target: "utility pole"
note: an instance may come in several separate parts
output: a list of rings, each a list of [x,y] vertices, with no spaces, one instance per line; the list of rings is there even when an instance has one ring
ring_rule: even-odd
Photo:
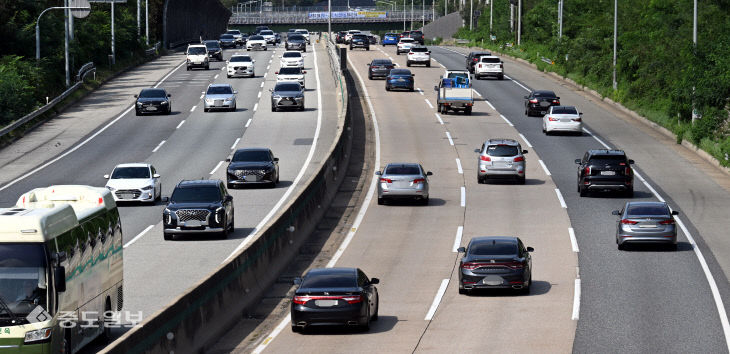
[[[558,11],[559,31],[559,39],[563,38],[562,37],[563,17],[563,1],[565,0],[559,0],[558,7]]]
[[[414,4],[414,0],[411,0],[411,11],[409,16],[410,20],[410,29],[412,32],[413,28],[413,22]]]
[[[406,0],[403,0],[403,30],[405,33],[406,29]]]
[[[693,56],[697,57],[696,56],[697,50],[697,31],[698,27],[697,10],[697,0],[694,0],[693,5]],[[695,87],[693,84],[692,91],[692,125],[699,118],[695,106],[694,97],[695,99]],[[693,71],[695,66],[693,64]]]
[[[510,1],[510,31],[513,32],[514,32],[514,6]]]
[[[425,28],[425,0],[422,0],[422,31],[424,26]]]
[[[145,0],[145,33],[146,45],[149,46],[149,1]]]
[[[141,32],[141,0],[137,0],[136,16],[137,22],[137,33],[138,37],[140,36]]]
[[[115,15],[115,3],[113,0],[111,3],[111,65],[115,64],[115,23],[114,19]]]
[[[616,66],[617,60],[617,1],[619,0],[614,0],[614,31],[613,54],[613,90],[617,90]]]
[[[66,87],[70,87],[70,79],[69,56],[69,19],[70,15],[69,4],[69,0],[64,0],[64,20],[65,18],[64,24],[64,28],[65,34],[64,38],[65,64],[65,83]]]
[[[332,31],[331,30],[331,0],[328,0],[328,31],[327,46],[329,47],[331,40]]]
[[[470,17],[469,15],[470,20],[470,24],[469,28],[471,32],[473,29],[473,0],[470,0]]]
[[[521,16],[522,4],[522,0],[519,0],[518,3],[518,20],[517,39],[517,45],[519,46],[521,43]]]
[[[493,32],[493,4],[494,0],[488,0],[490,5],[490,36]]]

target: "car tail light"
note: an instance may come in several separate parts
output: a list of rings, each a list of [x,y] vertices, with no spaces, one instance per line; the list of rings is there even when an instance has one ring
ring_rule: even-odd
[[[483,161],[491,161],[491,158],[488,156],[480,156],[480,160]]]
[[[500,66],[500,69],[503,69],[503,65],[501,62],[499,66]]]
[[[413,184],[424,183],[425,183],[425,179],[421,178],[418,178],[413,180]]]
[[[478,58],[472,58],[472,61],[477,62]]]
[[[552,102],[557,105],[560,105],[560,101],[558,100],[553,100]]]
[[[481,68],[482,68],[482,64],[480,63],[478,67]]]
[[[625,169],[624,173],[626,176],[630,176],[632,172],[632,170],[629,166],[625,167]]]
[[[572,120],[576,122],[580,122],[583,120],[580,118],[573,118]]]
[[[590,166],[586,166],[584,170],[584,175],[591,175],[591,168]]]
[[[660,220],[659,224],[664,225],[673,225],[675,224],[675,220],[673,219],[669,219],[661,221]]]
[[[354,304],[362,302],[362,295],[353,295],[319,296],[305,295],[303,296],[295,296],[292,301],[296,304],[304,304],[309,301],[314,300],[341,300],[345,301],[349,304]]]
[[[530,103],[534,103],[534,104],[538,103],[538,100],[535,98],[529,100]]]
[[[471,270],[475,269],[481,266],[481,263],[475,262],[469,262],[465,263],[460,264],[460,268],[464,269]]]
[[[524,157],[523,156],[519,156],[514,158],[514,162],[520,162],[524,161]]]
[[[557,121],[560,119],[550,116],[548,116],[549,121]]]
[[[621,224],[623,224],[634,225],[638,223],[639,222],[627,219],[623,219],[621,220]]]
[[[391,183],[393,183],[392,179],[384,178],[380,178],[380,182]]]
[[[312,299],[311,297],[307,296],[294,296],[293,301],[296,304],[304,304]]]

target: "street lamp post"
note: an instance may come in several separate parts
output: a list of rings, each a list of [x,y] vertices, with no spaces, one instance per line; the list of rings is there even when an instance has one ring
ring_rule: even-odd
[[[47,11],[55,9],[72,10],[91,10],[87,7],[77,7],[63,6],[61,7],[51,7],[44,10],[38,16],[35,28],[36,32],[36,60],[40,60],[40,32],[39,23],[41,18]],[[65,55],[66,87],[70,86],[70,79],[68,57],[68,34],[66,31],[65,40]],[[64,24],[66,30],[68,29],[66,20]]]
[[[406,0],[403,0],[403,31],[406,31]]]
[[[473,0],[470,0],[470,24],[469,28],[471,32],[473,29]]]
[[[414,4],[414,0],[411,0],[411,11],[409,15],[410,21],[410,29],[412,32],[413,28],[413,22]]]
[[[146,45],[149,46],[149,0],[145,0],[145,35]]]
[[[614,30],[613,53],[613,72],[612,76],[613,86],[613,91],[617,90],[616,66],[617,58],[617,1],[619,0],[614,0]]]
[[[488,0],[490,5],[490,35],[492,34],[493,24],[493,4],[494,0]]]
[[[559,0],[558,7],[558,12],[559,32],[559,39],[563,38],[562,37],[563,17],[563,0]]]
[[[519,46],[521,43],[521,16],[522,4],[522,0],[519,0],[518,3],[518,16],[517,27],[518,25],[517,32],[517,45]]]
[[[697,31],[698,27],[697,14],[697,0],[694,0],[693,5],[693,55],[696,56],[697,46]],[[693,84],[692,91],[692,125],[698,117],[697,110],[696,112],[694,99],[695,97],[695,87]],[[694,71],[694,64],[693,66],[692,66]]]

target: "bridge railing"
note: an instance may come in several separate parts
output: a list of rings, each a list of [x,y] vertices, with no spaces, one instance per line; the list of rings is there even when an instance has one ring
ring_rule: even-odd
[[[301,7],[296,10],[292,8],[280,8],[270,11],[234,12],[230,18],[229,23],[242,25],[249,24],[267,24],[328,23],[328,11],[323,11],[319,8],[303,8]],[[413,12],[409,7],[404,11],[392,11],[381,9],[372,9],[357,11],[332,11],[332,23],[363,23],[394,22],[405,21],[409,22],[426,21],[432,21],[434,13],[429,5],[428,6],[424,8],[418,7],[414,7]]]

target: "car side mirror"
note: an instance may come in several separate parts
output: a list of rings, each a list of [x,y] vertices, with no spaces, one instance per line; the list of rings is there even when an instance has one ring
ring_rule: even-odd
[[[556,97],[556,99],[560,100],[560,97]]]
[[[575,164],[581,164],[581,160],[580,159],[576,159],[574,160]]]
[[[380,176],[381,174],[382,176],[382,172],[380,171],[376,171],[375,174],[376,175]]]
[[[671,212],[671,215],[675,216],[679,215],[679,211],[674,210],[674,211]]]
[[[635,163],[633,159],[632,161],[630,158],[629,163],[630,164],[634,164]]]
[[[225,161],[226,162],[231,162],[231,159],[230,158],[226,158]]]
[[[161,196],[161,201],[164,203],[169,203],[170,200],[168,196],[163,196],[162,198]]]
[[[306,74],[306,71],[302,71],[303,74]]]
[[[534,248],[532,247],[526,247],[527,252],[534,252]]]
[[[527,154],[528,152],[528,150],[522,150],[522,154]]]
[[[133,96],[136,98],[138,98],[138,95],[136,94]]]
[[[238,93],[237,89],[236,91],[233,91],[233,94],[237,94]]]
[[[528,96],[524,96],[524,99],[528,99]]]
[[[300,277],[295,277],[293,280],[293,284],[296,285],[297,285],[301,284],[302,280]]]
[[[257,62],[255,61],[257,60],[252,60],[253,63]]]
[[[278,75],[280,73],[277,71],[274,73]]]
[[[425,174],[428,176],[432,176],[434,174],[430,171],[429,171]]]
[[[377,278],[371,278],[370,280],[370,284],[379,284],[379,279]]]
[[[372,65],[369,63],[367,63],[368,68],[370,66]]]
[[[229,64],[230,63],[227,59],[226,62],[226,64]]]
[[[438,91],[438,86],[434,86],[434,91]]]
[[[429,51],[426,53],[430,55],[432,53]]]
[[[465,247],[462,246],[462,247],[457,248],[457,252],[461,253],[465,253],[466,252]]]
[[[269,89],[269,91],[273,93],[273,89]]]
[[[162,177],[158,174],[153,174],[153,178],[159,178]]]
[[[170,96],[171,98],[171,94],[167,94],[168,99]]]
[[[273,160],[273,161],[278,162],[279,160],[278,156],[277,158],[276,156]]]
[[[110,175],[106,174],[103,176],[105,179],[109,179],[110,177]]]
[[[411,76],[412,77],[414,77],[416,75],[412,73]]]
[[[66,288],[65,267],[61,266],[58,266],[54,268],[54,285],[56,289],[57,292],[66,292]]]
[[[477,148],[478,149],[474,149],[475,154],[476,153],[480,153],[481,151],[481,149]]]
[[[620,216],[620,211],[618,210],[613,210],[611,214],[614,215],[618,216],[619,214]]]
[[[226,195],[224,199],[227,202],[229,202],[233,201],[233,196],[229,195]]]
[[[579,112],[579,115],[582,116],[583,114],[583,112]]]

